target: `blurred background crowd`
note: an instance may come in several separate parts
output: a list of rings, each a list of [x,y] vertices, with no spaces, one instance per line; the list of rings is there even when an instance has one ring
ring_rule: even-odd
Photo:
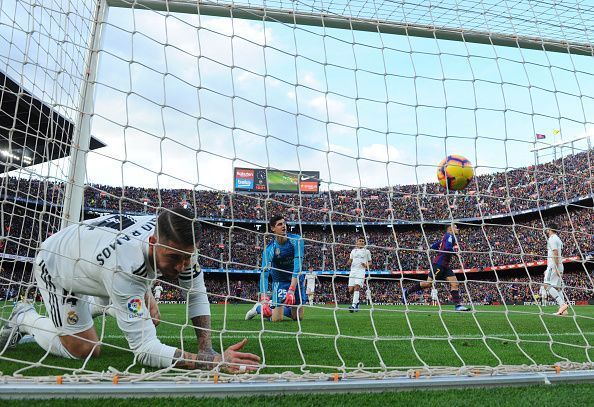
[[[523,298],[531,298],[531,285],[526,273],[528,263],[546,259],[547,249],[544,227],[553,222],[559,225],[559,234],[564,244],[563,256],[579,262],[587,260],[594,251],[592,192],[592,151],[567,156],[548,163],[475,177],[471,185],[460,193],[446,193],[436,184],[404,185],[375,189],[332,190],[313,195],[277,194],[243,194],[221,191],[166,189],[88,185],[85,190],[85,218],[105,213],[151,214],[159,207],[184,206],[201,218],[203,226],[198,244],[201,268],[231,271],[232,286],[215,278],[208,281],[215,295],[255,298],[256,280],[240,280],[242,275],[233,274],[233,270],[258,270],[262,251],[272,238],[267,232],[266,221],[272,214],[283,214],[290,223],[290,232],[300,234],[305,240],[304,267],[320,271],[346,270],[350,252],[359,236],[364,236],[373,258],[370,270],[404,273],[428,269],[435,252],[428,248],[442,236],[446,228],[438,220],[456,219],[459,228],[452,268],[472,269],[481,281],[468,281],[463,289],[474,298],[500,300],[508,295],[507,282],[496,284],[497,276],[489,270],[492,266],[518,265],[516,275]],[[0,179],[3,194],[1,224],[0,253],[4,258],[3,263],[26,260],[34,257],[39,243],[59,229],[64,184],[52,181],[5,177]],[[321,276],[319,280],[319,298],[321,302],[346,301],[346,279],[337,275],[333,280]],[[398,302],[400,293],[393,280],[374,277],[369,285],[378,302]],[[586,271],[588,262],[567,277],[576,289],[571,295],[576,299],[590,298],[593,281]],[[12,266],[4,269],[0,296],[7,299],[16,289],[5,281],[26,281],[28,270]],[[163,295],[178,299],[179,294],[172,288]],[[534,210],[524,215],[511,212]]]

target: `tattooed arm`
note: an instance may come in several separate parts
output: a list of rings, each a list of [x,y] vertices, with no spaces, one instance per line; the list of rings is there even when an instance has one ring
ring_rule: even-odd
[[[179,368],[192,370],[196,369],[205,370],[211,370],[219,365],[221,370],[228,373],[241,373],[257,371],[260,358],[256,355],[248,353],[238,352],[247,343],[247,339],[243,339],[242,341],[230,346],[227,349],[222,356],[215,353],[200,352],[195,354],[177,349],[174,355],[175,367]]]
[[[206,370],[210,370],[216,367],[222,360],[221,355],[212,348],[210,315],[195,316],[191,319],[194,327],[198,343],[198,353],[196,354],[178,349],[174,355],[174,359],[177,360],[176,367],[191,370],[195,369]]]
[[[247,339],[230,346],[222,355],[215,351],[212,346],[210,307],[204,281],[204,276],[197,262],[197,255],[195,252],[191,265],[179,275],[180,286],[185,290],[183,295],[187,295],[187,302],[188,312],[195,330],[198,344],[198,354],[177,349],[174,355],[175,366],[179,368],[209,370],[217,367],[228,373],[242,373],[257,370],[257,365],[260,360],[259,356],[249,353],[238,352],[246,343]]]
[[[193,370],[197,369],[202,370],[212,370],[220,363],[220,354],[199,352],[198,354],[188,352],[177,349],[174,355],[174,360],[176,360],[175,367],[183,369]]]
[[[209,352],[217,354],[212,347],[211,332],[211,319],[210,315],[204,315],[191,318],[193,325],[195,329],[195,333],[197,338],[199,352]]]
[[[192,317],[192,319],[198,343],[198,352],[197,354],[177,349],[174,355],[175,365],[178,368],[193,370],[195,369],[206,370],[211,370],[220,365],[222,371],[230,373],[243,373],[257,370],[257,365],[260,361],[259,356],[249,353],[238,352],[247,343],[247,339],[243,339],[242,341],[231,346],[221,355],[212,348],[211,331],[211,320],[210,315]]]

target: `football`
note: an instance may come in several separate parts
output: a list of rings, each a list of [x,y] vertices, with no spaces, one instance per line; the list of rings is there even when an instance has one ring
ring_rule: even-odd
[[[440,185],[449,190],[462,190],[466,188],[472,180],[474,173],[473,167],[470,161],[464,157],[459,155],[450,155],[443,159],[437,168],[437,177]]]

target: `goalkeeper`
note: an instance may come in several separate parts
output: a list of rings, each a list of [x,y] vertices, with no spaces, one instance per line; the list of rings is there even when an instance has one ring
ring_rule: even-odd
[[[139,363],[153,367],[209,370],[217,367],[229,373],[240,373],[256,370],[260,359],[257,355],[240,352],[247,339],[231,346],[221,355],[212,349],[210,308],[202,271],[197,263],[196,243],[198,229],[193,214],[181,207],[171,210],[165,210],[158,216],[138,216],[108,215],[70,226],[53,235],[42,243],[33,268],[35,277],[47,311],[47,317],[39,315],[32,305],[25,302],[16,305],[8,321],[0,330],[0,354],[8,347],[16,346],[21,334],[31,334],[43,349],[54,355],[72,359],[100,356],[101,344],[92,319],[93,307],[98,301],[114,308],[118,326],[124,334],[132,351]],[[195,329],[198,345],[197,353],[164,344],[157,338],[155,326],[159,318],[158,306],[151,292],[151,284],[161,275],[168,279],[177,279],[187,299],[187,314]]]
[[[246,314],[245,320],[252,319],[255,315],[260,314],[267,318],[271,317],[271,322],[278,322],[283,320],[283,316],[287,316],[294,320],[303,319],[304,309],[302,305],[307,302],[307,295],[305,291],[304,275],[301,270],[304,253],[304,246],[301,236],[294,234],[287,234],[287,226],[283,216],[278,215],[271,218],[269,222],[270,229],[275,236],[271,243],[264,249],[262,257],[262,268],[260,278],[260,302],[255,304]],[[269,273],[272,278],[272,300],[267,296]]]

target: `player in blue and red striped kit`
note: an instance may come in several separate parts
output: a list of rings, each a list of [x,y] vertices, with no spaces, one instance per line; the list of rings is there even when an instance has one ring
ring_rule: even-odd
[[[459,284],[450,265],[451,258],[456,250],[456,242],[454,234],[457,233],[457,226],[452,224],[447,227],[447,231],[441,239],[437,240],[432,244],[431,249],[437,252],[433,259],[427,280],[422,282],[417,283],[409,289],[403,288],[403,301],[406,302],[408,295],[428,288],[433,286],[433,280],[447,280],[450,284],[452,301],[454,302],[456,311],[468,311],[470,309],[460,304],[461,298],[459,292]]]

